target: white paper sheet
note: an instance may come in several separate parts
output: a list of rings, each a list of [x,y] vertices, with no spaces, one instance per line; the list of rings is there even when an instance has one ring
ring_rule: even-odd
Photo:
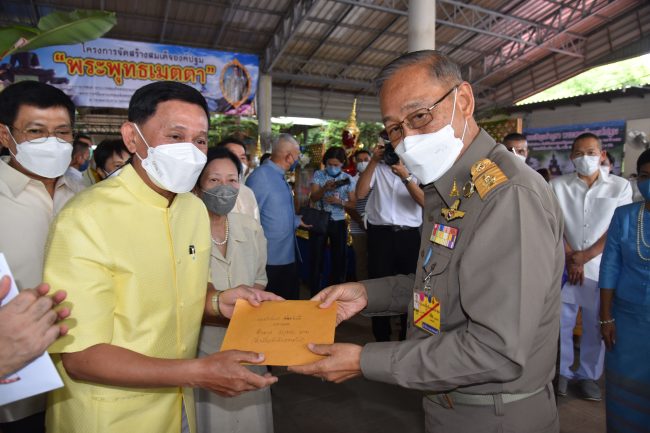
[[[45,352],[25,367],[14,374],[6,377],[4,379],[12,382],[0,384],[0,405],[2,405],[56,389],[62,387],[63,383],[47,352]],[[9,275],[12,279],[10,291],[1,304],[3,306],[8,303],[11,299],[18,295],[18,291],[7,263],[4,254],[0,253],[0,278],[5,275]]]

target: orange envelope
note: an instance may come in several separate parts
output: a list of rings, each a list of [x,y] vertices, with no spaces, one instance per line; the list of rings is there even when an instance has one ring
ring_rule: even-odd
[[[264,302],[258,307],[253,307],[247,301],[239,299],[237,302],[220,351],[231,350],[231,349],[264,353],[265,357],[264,365],[288,366],[305,364],[317,361],[324,357],[312,353],[307,347],[307,343],[324,344],[332,344],[334,339],[336,320],[336,303],[327,309],[320,309],[318,301],[274,301]]]

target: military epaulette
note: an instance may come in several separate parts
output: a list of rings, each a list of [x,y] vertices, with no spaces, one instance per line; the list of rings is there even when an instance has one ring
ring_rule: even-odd
[[[484,159],[472,164],[471,171],[472,181],[474,184],[476,190],[481,198],[484,199],[490,191],[508,180],[507,176],[503,172],[494,162],[489,159]]]

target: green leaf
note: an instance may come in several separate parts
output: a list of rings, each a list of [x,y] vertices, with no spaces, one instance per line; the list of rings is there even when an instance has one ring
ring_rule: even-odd
[[[3,56],[3,53],[8,52],[10,49],[14,48],[14,44],[21,38],[29,39],[33,37],[38,34],[38,29],[22,26],[13,26],[15,27],[0,28],[0,60]]]
[[[28,51],[46,46],[61,45],[68,45],[80,43],[96,39],[102,36],[110,30],[117,22],[116,16],[114,12],[77,10],[70,12],[55,12],[41,18],[38,24],[37,34],[30,37],[28,43],[22,47],[11,49],[5,55],[9,55],[15,52],[19,52]]]

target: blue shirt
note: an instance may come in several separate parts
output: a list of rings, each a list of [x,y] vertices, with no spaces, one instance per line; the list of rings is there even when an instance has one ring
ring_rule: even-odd
[[[650,305],[650,261],[643,261],[639,256],[637,249],[637,232],[639,208],[645,205],[645,202],[637,202],[617,208],[610,224],[600,267],[599,288],[615,289],[615,296],[625,301],[645,305]],[[643,213],[644,237],[646,243],[650,243],[650,213],[645,209]],[[646,247],[641,243],[641,254],[646,258],[650,257],[650,248]]]
[[[268,160],[251,174],[246,181],[246,185],[252,189],[256,198],[260,212],[260,220],[267,242],[267,265],[284,265],[295,262],[295,229],[300,225],[300,217],[295,215],[292,191],[284,176],[284,170],[270,160]]]
[[[338,176],[334,177],[330,176],[325,170],[316,170],[311,183],[322,187],[329,181],[340,181],[345,179],[349,179],[349,183],[328,191],[324,192],[322,199],[317,202],[317,207],[324,210],[331,212],[330,220],[340,221],[345,219],[345,211],[342,205],[327,203],[325,200],[326,197],[339,196],[337,197],[344,201],[349,201],[349,194],[353,189],[352,177],[345,172],[341,172]]]

